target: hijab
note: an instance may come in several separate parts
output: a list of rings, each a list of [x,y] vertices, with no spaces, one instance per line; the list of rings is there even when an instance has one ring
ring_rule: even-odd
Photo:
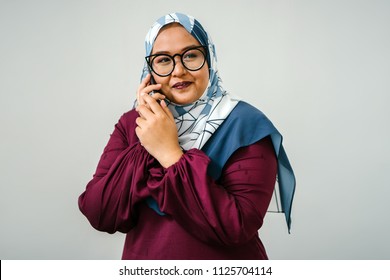
[[[232,97],[223,89],[222,84],[217,68],[217,59],[215,51],[215,47],[209,35],[198,21],[194,17],[180,13],[171,13],[160,18],[153,24],[146,36],[145,43],[146,56],[151,55],[152,49],[155,41],[160,30],[165,26],[172,23],[178,23],[186,29],[201,45],[206,46],[207,52],[207,64],[209,68],[209,81],[206,89],[199,99],[192,103],[182,105],[173,103],[168,101],[168,107],[174,116],[178,132],[179,144],[183,150],[188,150],[194,148],[201,149],[238,103],[240,99]],[[150,72],[146,61],[141,76],[141,80]]]

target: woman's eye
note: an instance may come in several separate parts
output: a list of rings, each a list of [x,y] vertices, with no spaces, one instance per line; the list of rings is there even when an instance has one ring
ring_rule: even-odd
[[[154,63],[159,64],[169,64],[171,62],[171,58],[163,56],[162,57],[158,57],[154,59]]]
[[[191,52],[188,52],[183,55],[183,59],[188,60],[196,59],[198,55],[196,52],[189,51]]]

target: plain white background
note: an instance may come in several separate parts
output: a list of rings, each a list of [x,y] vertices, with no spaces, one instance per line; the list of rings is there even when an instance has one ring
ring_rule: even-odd
[[[124,234],[111,235],[95,231],[78,210],[77,199],[91,178],[102,151],[116,122],[124,112],[131,109],[143,64],[145,34],[156,18],[177,10],[197,17],[211,35],[216,45],[220,72],[226,89],[248,101],[268,115],[284,136],[284,144],[297,177],[297,187],[292,216],[292,231],[289,236],[282,214],[268,214],[260,234],[271,259],[390,259],[390,222],[388,215],[390,156],[389,110],[390,94],[390,2],[384,0],[356,1],[339,0],[263,1],[134,1],[126,0],[110,1],[0,0],[0,259],[117,259],[121,257]]]

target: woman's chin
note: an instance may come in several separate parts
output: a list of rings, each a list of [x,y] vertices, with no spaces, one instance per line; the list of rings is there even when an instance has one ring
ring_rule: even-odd
[[[169,100],[178,105],[187,105],[192,103],[196,101],[196,100],[189,99],[185,98],[177,98],[179,99],[174,98],[173,100]]]
[[[196,94],[190,91],[186,92],[171,93],[171,98],[170,98],[167,96],[170,101],[179,105],[184,105],[193,103],[197,100],[199,99],[200,95],[198,94]]]

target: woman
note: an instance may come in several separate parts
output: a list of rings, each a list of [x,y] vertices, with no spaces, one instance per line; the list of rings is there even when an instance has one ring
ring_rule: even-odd
[[[267,118],[259,111],[248,104],[230,96],[222,87],[216,66],[215,48],[210,38],[198,21],[187,15],[176,13],[161,17],[151,28],[146,38],[146,61],[137,95],[137,103],[134,109],[124,114],[117,123],[98,165],[96,172],[79,199],[79,208],[96,229],[112,233],[119,231],[127,234],[122,259],[267,259],[267,254],[258,236],[258,230],[261,226],[273,193],[277,172],[283,209],[290,227],[290,212],[295,183],[294,175],[281,145],[281,136]]]

